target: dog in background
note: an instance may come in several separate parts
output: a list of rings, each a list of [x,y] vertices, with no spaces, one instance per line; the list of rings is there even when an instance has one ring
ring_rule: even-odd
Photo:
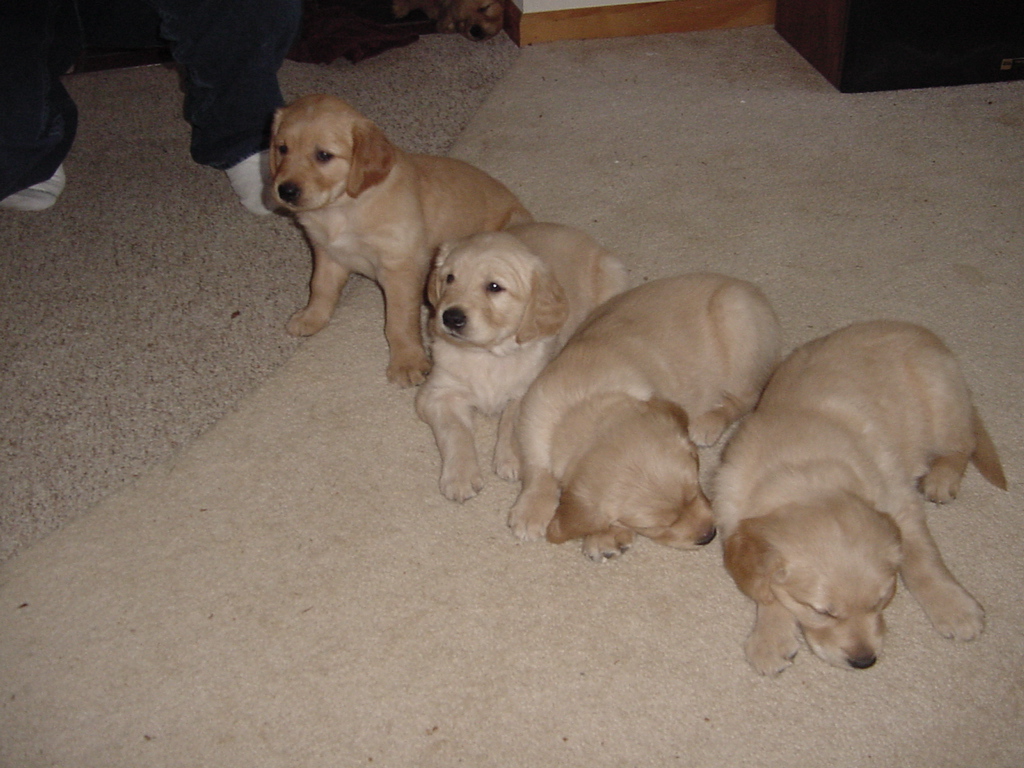
[[[557,356],[537,378],[522,400],[516,433],[521,453],[522,490],[507,520],[514,534],[525,541],[545,537],[554,544],[582,537],[584,554],[597,562],[623,553],[639,534],[671,547],[690,548],[710,543],[716,532],[709,502],[699,486],[697,446],[713,445],[729,425],[752,408],[779,355],[781,331],[776,316],[761,291],[747,282],[705,273],[656,280],[622,293],[595,310]]]
[[[898,573],[941,635],[966,642],[983,631],[983,610],[948,571],[927,528],[922,497],[941,504],[956,497],[968,460],[995,486],[1005,489],[1006,483],[997,453],[971,401],[969,390],[953,355],[933,333],[912,324],[880,321],[853,325],[798,348],[778,367],[753,414],[744,421],[728,444],[716,479],[715,514],[724,539],[724,563],[741,591],[756,602],[756,621],[745,647],[747,658],[759,673],[773,675],[785,670],[798,650],[800,630],[814,654],[834,666],[861,669],[873,666],[881,649],[884,630],[883,612],[895,593]]]
[[[273,122],[271,146],[272,190],[277,201],[296,216],[313,248],[314,263],[308,305],[293,316],[286,327],[292,335],[312,335],[326,325],[352,272],[372,278],[382,287],[385,300],[385,333],[390,349],[388,379],[405,387],[422,382],[431,367],[421,337],[421,310],[424,285],[434,252],[441,242],[532,220],[531,215],[505,186],[474,166],[452,158],[407,153],[390,143],[380,128],[341,99],[320,94],[303,97],[277,111]]]
[[[444,496],[459,503],[475,495],[483,486],[473,432],[474,412],[500,416],[493,465],[497,475],[513,481],[518,476],[518,458],[513,433],[520,398],[537,375],[591,310],[626,287],[626,271],[616,257],[580,230],[552,223],[534,223],[510,227],[505,232],[480,234],[440,247],[428,284],[428,300],[434,311],[428,330],[434,366],[426,382],[416,395],[417,414],[431,427],[441,455],[440,489]]]
[[[422,10],[427,17],[437,22],[437,31],[443,33],[457,33],[473,41],[483,41],[491,38],[501,32],[504,26],[505,8],[504,0],[394,0],[392,7],[393,16],[399,19],[404,18],[416,9]]]

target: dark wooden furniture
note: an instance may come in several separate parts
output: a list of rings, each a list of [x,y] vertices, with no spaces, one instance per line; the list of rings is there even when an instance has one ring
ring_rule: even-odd
[[[837,88],[845,93],[990,82],[1024,78],[1024,0],[777,0],[775,29]]]

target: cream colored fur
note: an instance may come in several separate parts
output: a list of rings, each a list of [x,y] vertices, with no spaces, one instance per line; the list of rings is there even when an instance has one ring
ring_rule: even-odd
[[[712,445],[731,423],[753,407],[779,354],[780,326],[764,295],[752,284],[716,274],[671,277],[641,285],[611,300],[596,311],[532,385],[522,402],[517,434],[521,450],[523,487],[507,521],[517,538],[532,540],[546,536],[554,542],[583,537],[585,553],[595,560],[615,556],[631,544],[635,532],[672,546],[687,548],[706,543],[715,535],[711,511],[697,480],[697,452],[694,445]]]
[[[440,485],[442,495],[459,502],[474,496],[484,486],[473,435],[473,414],[501,415],[494,457],[495,473],[512,481],[518,476],[518,460],[512,432],[521,395],[591,310],[626,287],[626,272],[616,257],[581,231],[557,224],[541,223],[512,227],[507,232],[480,234],[441,248],[428,283],[428,296],[434,312],[429,327],[434,368],[415,400],[419,416],[431,426],[442,458]]]
[[[748,660],[762,674],[777,674],[788,666],[799,648],[800,631],[816,655],[837,667],[871,667],[881,650],[884,628],[882,613],[894,594],[898,572],[942,636],[969,641],[983,631],[983,609],[948,572],[926,525],[923,498],[943,503],[956,497],[967,460],[973,460],[991,483],[1006,488],[997,454],[972,404],[968,387],[954,357],[938,338],[924,328],[904,323],[880,321],[853,325],[797,349],[772,377],[759,405],[728,444],[716,482],[715,513],[725,541],[725,563],[741,590],[758,603],[755,627],[745,646]]]

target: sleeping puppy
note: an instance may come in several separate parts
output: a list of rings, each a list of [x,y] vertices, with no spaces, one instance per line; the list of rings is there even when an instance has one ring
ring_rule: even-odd
[[[698,483],[698,446],[713,445],[728,426],[753,407],[779,353],[780,324],[762,293],[749,283],[717,275],[689,275],[653,281],[616,296],[596,310],[534,382],[523,399],[516,434],[521,453],[523,486],[507,520],[515,536],[529,540],[546,536],[553,544],[582,537],[584,553],[593,560],[615,557],[632,545],[637,533],[674,548],[691,548],[710,542],[716,534],[710,506]]]
[[[997,453],[971,401],[970,394],[954,357],[938,338],[923,328],[900,322],[872,322],[853,325],[797,349],[775,372],[755,412],[742,424],[726,448],[716,482],[715,514],[724,538],[725,565],[741,590],[757,603],[756,622],[745,647],[748,660],[761,674],[777,674],[788,667],[799,646],[799,629],[815,654],[833,666],[862,669],[873,665],[881,649],[884,629],[883,612],[895,593],[898,573],[942,636],[970,641],[983,630],[983,610],[948,572],[926,525],[922,496],[937,503],[954,499],[969,459],[994,486],[1007,487]]]
[[[403,18],[416,9],[420,9],[431,19],[437,21],[437,31],[443,33],[458,33],[473,41],[483,41],[489,39],[502,31],[504,24],[505,6],[503,0],[393,0],[392,11],[396,18]]]
[[[508,189],[479,169],[456,159],[406,153],[391,144],[377,126],[343,101],[329,95],[310,95],[299,99],[275,113],[271,146],[272,189],[279,203],[295,214],[313,248],[314,264],[308,305],[292,317],[286,329],[293,335],[312,335],[326,325],[351,273],[356,272],[378,281],[385,297],[385,333],[390,349],[388,379],[404,386],[421,383],[431,367],[421,339],[420,322],[423,288],[433,253],[441,242],[530,220],[531,216]]]
[[[475,495],[483,486],[472,430],[474,411],[500,416],[493,465],[497,475],[514,481],[519,467],[512,434],[520,397],[539,372],[592,309],[625,287],[626,273],[619,260],[583,232],[558,224],[539,223],[510,227],[506,232],[479,234],[440,248],[428,284],[428,298],[434,312],[429,328],[434,368],[416,399],[417,414],[432,428],[443,461],[439,487],[446,498],[461,502]]]

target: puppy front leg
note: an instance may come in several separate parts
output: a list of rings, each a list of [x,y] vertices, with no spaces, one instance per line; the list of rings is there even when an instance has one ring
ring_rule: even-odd
[[[383,290],[385,301],[385,335],[389,345],[390,357],[387,373],[388,380],[405,387],[418,385],[424,381],[432,366],[424,350],[420,327],[420,319],[426,275],[422,273],[411,274],[406,270],[382,269],[378,279]]]
[[[508,524],[514,535],[523,540],[537,540],[544,537],[548,526],[556,511],[560,496],[560,488],[554,476],[546,469],[525,464],[522,468],[523,474],[523,486],[518,497],[509,514]]]
[[[306,307],[293,315],[286,326],[288,333],[295,336],[307,336],[315,334],[328,323],[350,275],[350,270],[326,253],[314,246],[314,264],[310,287],[310,296]]]
[[[797,632],[798,626],[792,614],[776,600],[770,603],[757,603],[756,616],[754,627],[744,646],[747,659],[759,674],[769,676],[776,676],[789,667],[800,646]]]
[[[513,481],[518,480],[520,467],[519,450],[517,443],[516,426],[519,416],[521,399],[516,398],[508,404],[500,416],[497,432],[493,463],[495,473],[504,480]]]
[[[472,410],[463,398],[446,397],[438,392],[429,383],[418,394],[416,401],[417,414],[431,427],[441,456],[442,466],[439,484],[442,495],[451,500],[461,503],[473,497],[483,488],[484,482],[479,468],[473,431]]]
[[[964,641],[975,639],[984,629],[984,610],[974,599],[955,579],[945,565],[924,519],[924,512],[918,501],[914,513],[906,513],[898,522],[902,539],[903,557],[901,572],[904,583],[923,609],[936,630],[944,637]]]

